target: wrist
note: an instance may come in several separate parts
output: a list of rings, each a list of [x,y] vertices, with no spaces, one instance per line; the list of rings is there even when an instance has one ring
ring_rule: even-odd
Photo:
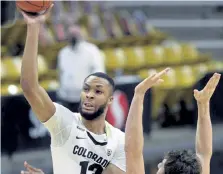
[[[134,91],[134,96],[139,96],[144,97],[144,96],[146,92],[147,91],[145,91],[141,89],[139,89],[136,87]]]
[[[203,118],[205,114],[206,116],[206,113],[209,113],[210,107],[209,106],[209,102],[197,102],[198,112],[202,114],[198,114],[201,115],[202,115]]]
[[[33,37],[39,35],[40,27],[38,24],[28,24],[27,27],[27,35]]]
[[[135,92],[134,94],[134,98],[141,100],[143,100],[145,95],[145,93],[141,92]]]
[[[33,30],[39,30],[40,26],[40,23],[28,23],[27,26],[28,29]]]
[[[210,102],[208,101],[204,102],[197,102],[197,104],[198,106],[209,107]]]

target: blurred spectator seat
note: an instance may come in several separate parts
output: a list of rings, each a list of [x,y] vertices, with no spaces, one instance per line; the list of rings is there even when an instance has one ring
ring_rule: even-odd
[[[106,70],[107,69],[109,71],[113,71],[117,69],[122,69],[124,66],[125,60],[126,58],[124,52],[121,48],[114,48],[116,49],[110,48],[106,48],[108,49],[104,49],[103,51],[105,55]]]
[[[12,57],[8,57],[6,58],[1,60],[1,78],[2,84],[1,91],[1,95],[14,95],[21,94],[22,92],[19,82],[21,69],[21,64],[22,60],[21,57],[16,57],[10,58]],[[38,56],[38,71],[40,80],[40,84],[47,90],[53,90],[57,89],[58,85],[57,81],[53,78],[57,72],[53,70],[49,70],[46,62],[43,56],[39,55]]]
[[[156,69],[152,68],[148,69],[145,69],[139,70],[137,74],[138,74],[141,79],[143,80],[157,72]]]
[[[197,48],[190,44],[185,44],[187,43],[181,45],[183,57],[183,62],[187,63],[190,62],[195,62],[198,58],[199,54]]]
[[[148,19],[146,15],[142,10],[138,9],[136,10],[132,13],[132,17],[134,21],[135,25],[137,29],[137,34],[140,35],[144,35],[148,34],[147,31],[148,33],[146,26],[147,21]]]
[[[178,88],[187,88],[193,86],[196,80],[196,78],[193,72],[193,68],[192,70],[191,66],[182,66],[174,68],[176,73],[177,87]]]
[[[162,80],[163,78],[164,82],[156,86],[155,88],[159,89],[163,89],[167,90],[175,88],[177,84],[177,79],[176,81],[177,75],[175,69],[171,69],[165,76],[163,76]],[[163,70],[165,68],[158,68],[157,70],[158,72]]]
[[[23,21],[17,21],[16,25],[13,25],[10,30],[10,34],[9,32],[8,35],[5,36],[6,41],[6,45],[9,46],[11,46],[15,44],[16,43],[23,43],[25,42],[26,26]]]
[[[1,57],[7,56],[6,55],[8,50],[6,46],[1,46]]]
[[[59,85],[58,81],[55,80],[55,79],[51,79],[49,80],[45,80],[40,82],[40,85],[45,89],[48,91],[54,91],[58,89]]]
[[[13,80],[11,81],[18,80],[20,76],[21,66],[21,59],[17,57],[15,58],[6,58],[2,60],[2,63],[5,69],[5,78],[8,80]]]
[[[164,63],[168,65],[171,64],[171,65],[176,64],[177,64],[181,63],[182,59],[182,51],[180,45],[176,44],[172,44],[174,45],[165,45],[164,48],[165,57],[164,59]]]
[[[144,52],[142,48],[140,47],[123,47],[124,53],[125,51],[126,60],[125,65],[125,69],[130,71],[132,70],[136,70],[142,68],[142,67],[144,64],[145,60],[144,56]]]
[[[145,45],[147,46],[143,46],[144,53],[145,59],[145,65],[151,67],[159,65],[163,65],[162,64],[164,60],[164,52],[163,47],[159,46],[153,46]]]
[[[211,60],[213,61],[209,61],[207,67],[208,65],[208,71],[210,72],[214,72],[214,71],[218,72],[222,72],[223,70],[223,62],[221,61],[217,61]]]
[[[204,63],[200,63],[193,65],[192,68],[194,72],[194,75],[197,81],[203,77],[208,71],[208,64]]]
[[[6,77],[6,69],[4,64],[3,63],[2,58],[1,60],[1,80],[5,79]]]
[[[103,24],[102,28],[103,27],[108,38],[119,38],[123,37],[123,31],[121,29],[120,25],[119,25],[117,20],[115,18],[114,14],[110,11],[105,11],[101,17],[102,21],[102,26]]]
[[[121,11],[116,13],[116,18],[118,19],[119,23],[120,26],[124,34],[125,35],[127,36],[132,35],[136,35],[137,31],[136,25],[135,24],[132,18],[130,13],[128,11],[124,10]]]

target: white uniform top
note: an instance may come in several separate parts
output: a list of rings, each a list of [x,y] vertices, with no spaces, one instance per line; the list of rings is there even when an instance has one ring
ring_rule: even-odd
[[[110,163],[116,166],[122,170],[126,172],[126,164],[124,147],[125,139],[124,133],[119,130],[120,129],[115,128],[106,122],[106,134],[97,135],[87,130],[85,126],[82,124],[81,117],[79,113],[74,113],[69,110],[61,105],[54,103],[56,110],[55,114],[46,122],[44,124],[50,132],[51,136],[51,148],[54,174],[101,174],[102,172],[108,165]]]

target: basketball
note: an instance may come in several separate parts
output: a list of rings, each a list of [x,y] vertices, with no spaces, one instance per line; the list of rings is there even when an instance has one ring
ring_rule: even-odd
[[[38,13],[44,11],[49,8],[52,3],[52,0],[47,0],[37,1],[33,0],[29,1],[25,1],[17,0],[16,3],[17,7],[26,12],[34,13]]]

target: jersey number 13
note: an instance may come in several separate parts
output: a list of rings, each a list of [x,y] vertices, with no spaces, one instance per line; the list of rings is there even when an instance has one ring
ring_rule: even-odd
[[[81,163],[80,161],[81,170],[80,174],[86,174],[88,169],[88,171],[94,171],[95,173],[93,174],[102,174],[103,168],[101,165],[97,164],[95,164],[89,165],[89,161],[82,161]]]

